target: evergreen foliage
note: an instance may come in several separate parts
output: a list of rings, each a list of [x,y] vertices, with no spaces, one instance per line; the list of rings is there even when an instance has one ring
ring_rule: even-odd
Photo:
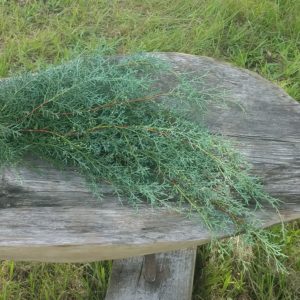
[[[190,214],[198,214],[206,225],[214,231],[226,229],[247,232],[246,239],[250,242],[260,241],[264,246],[266,251],[272,258],[280,254],[278,247],[270,242],[266,233],[256,230],[249,205],[260,207],[264,202],[276,206],[276,200],[264,193],[258,180],[249,174],[249,167],[239,154],[234,151],[224,139],[209,133],[203,125],[189,121],[189,106],[201,113],[205,110],[206,103],[218,96],[203,89],[201,93],[193,89],[193,84],[176,74],[163,62],[150,56],[138,55],[127,58],[112,59],[101,55],[82,56],[58,67],[51,67],[33,74],[29,73],[5,80],[0,85],[0,166],[21,163],[25,153],[32,153],[48,160],[58,163],[63,167],[72,166],[82,173],[94,187],[104,181],[114,185],[116,193],[136,207],[145,201],[156,207],[169,207]],[[156,84],[156,76],[170,76],[177,76],[178,84],[176,88],[166,92]],[[194,83],[201,84],[201,78],[195,78]]]

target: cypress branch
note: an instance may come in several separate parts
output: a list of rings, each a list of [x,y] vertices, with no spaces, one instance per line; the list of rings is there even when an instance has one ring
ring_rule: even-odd
[[[98,55],[83,57],[57,67],[51,67],[33,74],[28,73],[3,81],[0,85],[0,166],[22,162],[25,153],[30,152],[65,166],[75,166],[91,183],[108,182],[115,186],[116,192],[125,196],[133,206],[144,200],[154,206],[163,206],[187,213],[196,213],[205,224],[213,230],[235,227],[237,231],[245,231],[249,234],[255,233],[256,238],[261,237],[271,254],[278,255],[278,249],[269,243],[265,235],[257,233],[249,206],[252,202],[259,208],[265,203],[276,206],[277,201],[265,193],[257,179],[249,175],[249,165],[222,138],[209,133],[203,125],[189,121],[188,116],[191,108],[202,114],[207,103],[217,97],[217,93],[203,88],[199,94],[188,81],[176,74],[179,86],[167,93],[157,85],[156,76],[174,76],[174,72],[165,63],[146,55],[135,56],[125,59],[112,59]],[[198,86],[202,84],[201,78],[196,79]]]

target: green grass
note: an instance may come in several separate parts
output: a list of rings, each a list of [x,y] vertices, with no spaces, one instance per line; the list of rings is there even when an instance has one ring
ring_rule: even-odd
[[[295,222],[287,225],[287,232],[284,237],[280,234],[281,226],[276,226],[272,228],[272,232],[279,235],[273,239],[281,244],[284,252],[287,257],[282,260],[287,269],[287,273],[283,273],[275,272],[265,256],[260,250],[259,244],[255,247],[244,247],[243,242],[239,237],[229,239],[222,242],[227,244],[227,252],[220,252],[220,248],[209,245],[203,246],[198,248],[194,286],[194,299],[233,299],[248,300],[257,299],[261,300],[288,299],[292,300],[299,299],[300,291],[300,223]]]
[[[108,278],[110,273],[111,263],[107,262],[86,264],[62,264],[28,263],[15,263],[11,261],[4,261],[0,267],[0,284],[1,290],[0,295],[0,299],[24,300],[25,299],[43,300],[56,299],[88,299],[95,300],[104,298],[107,287]]]
[[[35,70],[50,63],[58,64],[84,51],[90,52],[104,44],[114,46],[118,53],[130,53],[138,51],[172,51],[211,56],[257,72],[281,86],[293,97],[300,101],[300,0],[160,0],[94,1],[84,0],[73,1],[69,0],[27,1],[0,0],[0,77],[6,77],[23,70]],[[289,273],[281,274],[274,272],[259,252],[259,248],[241,252],[238,239],[231,239],[228,253],[219,253],[217,248],[210,249],[208,245],[199,249],[194,289],[194,299],[296,299],[300,297],[299,285],[300,271],[299,250],[300,230],[299,222],[289,226],[286,236],[280,239],[288,258],[284,260]],[[109,268],[108,264],[35,264],[4,262],[0,266],[0,299],[102,299],[105,292]],[[239,255],[249,256],[249,265],[240,265]],[[278,231],[277,227],[272,231]]]
[[[22,68],[34,69],[41,65],[59,62],[74,55],[74,53],[96,48],[104,41],[117,46],[119,52],[124,53],[140,51],[173,51],[204,55],[225,59],[233,63],[256,71],[285,88],[290,95],[300,100],[300,16],[300,1],[296,0],[181,0],[160,0],[94,1],[85,0],[79,1],[62,0],[40,1],[10,1],[1,0],[2,5],[0,23],[1,56],[0,61],[0,76],[6,76]]]

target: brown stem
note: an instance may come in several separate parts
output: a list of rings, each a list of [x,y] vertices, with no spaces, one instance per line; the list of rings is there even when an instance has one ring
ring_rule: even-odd
[[[23,132],[27,132],[40,133],[45,133],[54,135],[62,137],[62,135],[56,132],[51,131],[47,129],[22,129],[19,131]]]
[[[245,224],[245,221],[241,218],[235,215],[229,211],[224,207],[215,201],[211,202],[213,203],[215,207],[221,211],[226,214],[239,225],[241,225]]]
[[[150,101],[164,95],[167,95],[167,93],[160,93],[154,95],[142,97],[142,98],[131,99],[127,101],[116,101],[114,100],[108,103],[96,106],[96,107],[87,110],[84,112],[95,112],[102,109],[107,108],[109,108],[119,104],[126,105],[128,105],[132,103],[143,102]],[[74,114],[74,112],[62,112],[64,113],[59,113],[59,115],[63,115],[65,116]]]

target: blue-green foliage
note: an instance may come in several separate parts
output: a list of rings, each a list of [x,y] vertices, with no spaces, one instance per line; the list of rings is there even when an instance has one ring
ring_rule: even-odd
[[[120,58],[114,59],[99,55],[82,57],[58,67],[51,67],[34,74],[25,74],[4,81],[0,87],[0,123],[1,165],[21,162],[24,155],[29,152],[51,161],[58,163],[63,167],[69,166],[76,167],[95,187],[102,180],[114,185],[116,194],[123,196],[134,206],[145,200],[153,206],[170,207],[188,214],[197,213],[208,227],[214,230],[227,228],[241,231],[254,232],[248,205],[253,204],[257,207],[266,202],[273,205],[276,201],[263,192],[257,180],[248,174],[248,166],[238,154],[221,138],[210,134],[202,125],[188,120],[189,107],[203,111],[206,103],[211,98],[202,88],[200,93],[193,89],[193,84],[176,74],[166,65],[159,60],[149,56],[139,55],[124,59]],[[166,92],[156,84],[154,79],[161,76],[175,76],[179,86]],[[266,236],[255,233],[255,237],[264,238],[269,250],[276,254],[278,250],[268,245]],[[199,86],[202,79],[194,79]]]

